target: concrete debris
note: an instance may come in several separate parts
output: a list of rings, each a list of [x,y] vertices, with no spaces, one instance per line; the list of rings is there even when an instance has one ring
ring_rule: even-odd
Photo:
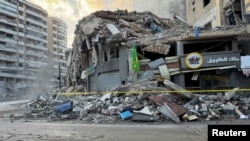
[[[233,90],[225,93],[225,100],[229,100],[234,96],[236,92],[239,88],[234,88]]]
[[[194,94],[196,95],[190,99],[183,99],[182,96],[165,93],[159,94],[150,93],[132,94],[111,94],[112,90],[104,94],[79,95],[67,97],[60,95],[61,96],[55,95],[53,96],[41,95],[21,107],[26,111],[22,118],[37,119],[46,119],[50,121],[77,120],[86,123],[112,123],[128,121],[137,122],[171,121],[176,123],[192,121],[221,120],[227,120],[231,118],[248,119],[250,111],[250,94],[235,92],[234,97],[228,101],[221,101],[221,96],[217,94],[211,95]],[[155,83],[148,80],[141,83],[133,83],[140,85],[144,85],[147,83]],[[133,89],[135,85],[130,85]]]
[[[158,110],[163,114],[163,116],[167,117],[168,118],[169,118],[177,123],[181,122],[180,121],[179,117],[177,117],[177,116],[171,109],[168,105],[164,103],[164,105],[160,106]]]
[[[187,119],[190,121],[198,120],[198,117],[195,115],[190,115],[192,116],[188,116]]]
[[[152,122],[156,120],[156,117],[153,115],[146,114],[144,113],[134,112],[132,116],[132,121],[136,121],[147,122]]]

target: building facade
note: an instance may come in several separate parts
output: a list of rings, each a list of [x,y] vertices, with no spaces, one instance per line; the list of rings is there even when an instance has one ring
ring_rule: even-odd
[[[217,27],[215,26],[230,25],[238,25],[242,23],[245,23],[249,21],[249,13],[247,7],[247,6],[249,2],[248,0],[218,0],[220,1],[214,0],[192,0],[190,1],[186,1],[186,8],[187,20],[189,24],[197,27],[212,28]]]
[[[35,87],[38,88],[40,84],[35,80],[40,79],[37,75],[41,68],[47,65],[48,51],[48,43],[47,39],[48,35],[47,30],[47,19],[48,13],[43,9],[24,0],[1,0],[0,3],[0,62],[0,80],[1,84],[0,89],[0,94],[2,95],[12,93],[27,93],[28,90]]]
[[[49,27],[48,33],[49,49],[50,55],[49,55],[51,59],[50,60],[48,68],[49,67],[50,67],[53,73],[51,74],[53,74],[52,78],[50,82],[50,86],[51,90],[55,90],[55,88],[59,88],[63,86],[64,84],[65,83],[63,78],[66,76],[67,72],[66,60],[65,53],[67,49],[67,26],[65,22],[55,17],[49,17],[48,24],[48,29]]]
[[[186,1],[187,19],[188,23],[196,29],[200,26],[200,30],[196,30],[197,35],[196,38],[177,41],[177,55],[182,56],[181,61],[181,69],[183,73],[175,77],[176,82],[183,87],[191,89],[220,89],[237,87],[244,88],[249,88],[249,80],[248,73],[245,72],[249,70],[246,64],[246,58],[250,56],[249,41],[250,39],[248,34],[227,34],[224,32],[212,34],[205,37],[200,37],[198,33],[206,32],[206,30],[217,28],[217,32],[224,28],[229,30],[235,28],[234,32],[241,29],[236,29],[238,27],[248,26],[249,22],[249,12],[248,6],[250,1],[246,0],[193,0],[189,1]],[[196,63],[201,65],[196,68],[189,67]],[[199,58],[199,61],[194,62],[194,58]],[[199,55],[193,53],[198,51]]]

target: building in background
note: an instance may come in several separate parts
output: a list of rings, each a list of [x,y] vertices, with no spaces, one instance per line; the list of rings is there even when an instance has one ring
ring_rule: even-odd
[[[63,78],[66,76],[67,72],[66,61],[65,52],[67,49],[67,26],[65,22],[58,18],[54,17],[49,17],[48,28],[49,29],[48,32],[49,49],[50,55],[49,55],[51,59],[50,60],[48,68],[51,68],[49,69],[53,70],[53,76],[51,77],[50,90],[55,90],[55,88],[59,88],[63,86],[64,84],[65,83]]]
[[[8,94],[12,94],[19,93],[17,94],[27,93],[30,88],[40,88],[40,85],[37,80],[41,79],[36,76],[40,71],[41,68],[47,65],[48,51],[47,44],[48,46],[47,35],[48,37],[47,28],[47,19],[48,13],[43,9],[24,0],[1,0],[0,3],[0,68],[0,95]]]
[[[206,28],[213,28],[217,26],[228,25],[238,25],[244,22],[249,22],[249,15],[250,11],[248,7],[249,0],[197,0],[188,0],[190,1],[186,1],[186,6],[187,20],[189,24],[198,27],[198,26]]]
[[[157,0],[157,3],[156,1],[146,0],[148,1],[142,0],[132,0],[132,10],[140,12],[150,11],[151,12],[162,18],[174,19],[174,15],[178,15],[179,16],[183,19],[186,20],[186,0]]]
[[[49,18],[46,10],[25,0],[1,0],[0,3],[0,96],[3,96],[7,94],[19,95],[26,94],[36,94],[49,92],[50,82],[51,78],[55,78],[53,84],[59,86],[59,80],[55,79],[59,76],[59,67],[60,69],[60,74],[61,78],[67,73],[66,64],[65,52],[67,44],[67,25],[62,20],[55,18]],[[63,78],[61,84],[63,87]]]

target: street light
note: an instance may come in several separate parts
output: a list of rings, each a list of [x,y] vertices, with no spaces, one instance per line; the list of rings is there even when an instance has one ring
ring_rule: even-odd
[[[61,91],[61,73],[60,64],[59,66],[59,78],[58,76],[59,84],[59,88]]]

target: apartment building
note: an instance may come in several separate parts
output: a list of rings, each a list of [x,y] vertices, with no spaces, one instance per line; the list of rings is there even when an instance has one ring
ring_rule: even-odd
[[[48,34],[47,32],[48,28],[47,24],[48,20],[48,14],[45,10],[40,7],[33,4],[25,0],[1,0],[0,3],[0,95],[11,94],[19,94],[28,93],[30,89],[34,93],[34,87],[38,92],[38,88],[42,88],[42,84],[38,82],[46,77],[40,74],[42,68],[47,66],[48,54]]]
[[[249,8],[250,0],[187,0],[186,2],[187,20],[188,24],[192,25],[194,29],[194,34],[195,38],[179,40],[177,44],[177,55],[182,56],[181,61],[181,65],[182,73],[175,77],[175,82],[179,84],[179,85],[188,89],[225,89],[237,87],[244,88],[250,88],[248,73],[250,69],[249,65],[248,65],[250,53],[249,42],[250,38],[249,34],[237,34],[236,31],[241,29],[245,30],[245,27],[249,26],[249,16],[250,12]],[[201,65],[196,68],[190,67],[193,58],[199,58],[201,61],[194,62]],[[231,30],[231,33],[221,31],[223,30]],[[213,31],[210,33],[207,31]]]
[[[250,1],[248,0],[188,0],[190,1],[186,1],[186,8],[187,20],[190,25],[198,26],[208,28],[213,28],[217,26],[228,25],[237,25],[243,23],[250,22],[249,17],[250,11],[248,7]]]
[[[65,22],[62,20],[58,18],[54,17],[49,17],[48,20],[48,35],[50,58],[51,58],[50,61],[49,65],[52,71],[53,76],[51,77],[50,86],[51,90],[55,90],[55,88],[59,88],[63,86],[64,84],[65,83],[63,78],[67,75],[67,71],[66,62],[65,52],[67,49],[67,28],[68,28]]]

